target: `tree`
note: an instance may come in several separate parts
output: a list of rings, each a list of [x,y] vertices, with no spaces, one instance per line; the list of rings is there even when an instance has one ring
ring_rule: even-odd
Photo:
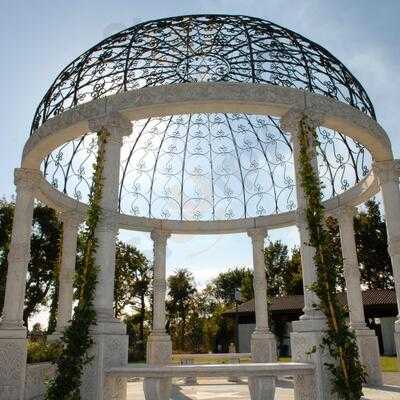
[[[216,299],[220,300],[226,304],[233,304],[235,301],[235,289],[240,288],[242,299],[244,301],[252,299],[254,297],[253,282],[253,272],[248,268],[242,267],[240,268],[234,268],[230,269],[226,272],[220,273],[211,283],[210,288]]]
[[[390,257],[388,253],[387,244],[387,240],[386,225],[382,218],[378,202],[371,200],[366,203],[367,212],[360,212],[355,219],[355,232],[358,259],[360,266],[362,284],[369,288],[386,289],[394,289],[393,274]]]
[[[268,293],[269,297],[283,296],[286,295],[302,294],[302,285],[301,264],[298,250],[294,249],[291,259],[288,253],[288,247],[280,241],[275,242],[271,242],[264,250],[265,263],[268,286]]]
[[[117,242],[116,255],[115,281],[114,290],[114,308],[116,317],[121,316],[125,308],[130,307],[138,312],[134,320],[138,322],[138,341],[135,345],[144,357],[145,344],[145,337],[144,326],[146,318],[146,300],[150,292],[152,274],[152,270],[147,259],[138,249],[131,245],[119,241]]]
[[[168,299],[166,303],[166,307],[168,316],[168,324],[171,335],[175,340],[178,349],[184,349],[185,343],[185,330],[187,321],[193,298],[193,297],[197,291],[195,287],[193,275],[187,269],[181,268],[183,269],[177,269],[174,274],[168,277]]]
[[[116,259],[115,272],[114,295],[114,308],[116,317],[120,316],[125,308],[131,306],[135,308],[139,302],[139,309],[144,317],[145,307],[145,299],[149,292],[151,277],[151,270],[147,259],[135,246],[118,241],[116,245]]]

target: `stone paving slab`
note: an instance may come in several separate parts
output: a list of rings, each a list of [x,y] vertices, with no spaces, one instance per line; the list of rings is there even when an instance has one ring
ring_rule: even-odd
[[[248,388],[246,382],[239,384],[229,384],[226,380],[216,379],[198,379],[199,385],[190,386],[179,383],[173,386],[173,400],[246,400],[250,399]],[[387,385],[379,389],[371,388],[365,388],[363,400],[400,400],[400,386],[395,386]],[[294,400],[293,388],[291,382],[287,380],[279,380],[275,400]],[[128,396],[127,400],[144,400],[142,382],[128,383]]]

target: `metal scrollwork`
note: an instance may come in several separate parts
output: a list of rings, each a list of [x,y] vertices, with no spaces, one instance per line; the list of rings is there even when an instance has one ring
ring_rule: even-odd
[[[298,34],[268,21],[244,16],[214,15],[192,15],[152,21],[133,26],[104,40],[84,53],[68,65],[58,76],[45,95],[38,107],[32,125],[31,134],[48,119],[80,104],[117,93],[144,87],[188,82],[209,81],[214,82],[221,81],[267,83],[303,89],[337,99],[356,107],[375,119],[374,108],[367,94],[361,85],[343,64],[322,47]]]
[[[149,118],[133,122],[132,134],[125,139],[121,151],[121,165],[119,195],[120,213],[153,218],[184,220],[224,220],[262,216],[296,209],[294,168],[290,134],[281,130],[279,118],[239,113],[201,113]],[[347,189],[362,178],[368,171],[371,161],[370,155],[364,147],[338,132],[321,127],[317,129],[319,138],[318,156],[320,177],[323,184],[325,198],[329,198]],[[47,180],[54,186],[70,196],[82,201],[87,201],[91,181],[92,167],[97,151],[96,135],[88,134],[56,149],[43,161],[42,168]]]

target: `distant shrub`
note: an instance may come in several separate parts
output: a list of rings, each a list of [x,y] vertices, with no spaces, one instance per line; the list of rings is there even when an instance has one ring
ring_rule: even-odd
[[[59,343],[45,343],[41,341],[29,341],[27,348],[27,363],[32,363],[49,362],[53,361],[57,359],[61,353],[62,349],[62,345]]]

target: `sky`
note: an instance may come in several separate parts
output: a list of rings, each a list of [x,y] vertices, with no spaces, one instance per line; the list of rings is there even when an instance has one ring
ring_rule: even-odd
[[[13,169],[19,166],[23,146],[28,137],[31,121],[38,103],[60,70],[80,54],[107,36],[140,22],[163,17],[187,14],[210,13],[248,15],[266,19],[295,31],[325,47],[347,66],[363,85],[374,104],[378,120],[392,140],[395,157],[400,157],[399,113],[400,97],[400,1],[396,0],[337,0],[333,1],[319,0],[200,0],[136,1],[116,0],[112,1],[98,0],[40,1],[0,0],[0,52],[3,61],[0,65],[0,115],[1,125],[0,132],[2,144],[0,148],[0,195],[9,198],[14,193],[13,178]],[[179,267],[185,267],[192,271],[199,286],[203,286],[220,272],[234,266],[246,265],[250,267],[252,258],[250,239],[243,234],[218,236],[173,236],[168,243],[167,267],[169,273]],[[119,236],[135,245],[147,255],[151,257],[152,249],[148,234],[122,231]],[[298,236],[295,228],[271,231],[269,238],[273,241],[279,239],[290,245],[298,244]]]

